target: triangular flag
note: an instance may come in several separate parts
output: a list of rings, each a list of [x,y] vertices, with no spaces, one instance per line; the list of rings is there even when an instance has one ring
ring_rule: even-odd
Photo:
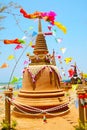
[[[53,37],[54,36],[56,36],[56,30],[52,30]]]
[[[68,70],[69,75],[70,79],[74,74],[74,70],[72,68]]]
[[[36,46],[34,45],[30,46],[33,48]]]
[[[78,106],[78,99],[77,99],[73,102],[75,103],[75,107],[78,108],[79,104]]]
[[[24,63],[24,65],[29,63],[29,61],[25,60]]]
[[[76,85],[72,85],[72,90],[74,91],[78,88],[78,84],[74,84]]]
[[[29,30],[33,30],[33,26],[31,26],[30,25]]]
[[[18,82],[18,78],[14,76],[11,82],[11,83],[15,83]]]
[[[52,26],[48,26],[48,29],[51,31]]]
[[[64,55],[65,51],[66,53],[66,48],[60,48],[60,49]]]
[[[82,99],[80,99],[81,104],[84,106],[85,105],[85,101]]]
[[[8,66],[8,64],[7,63],[3,63],[0,67],[1,68],[7,68]]]
[[[23,48],[22,45],[17,45],[15,48],[15,50]]]
[[[7,59],[7,60],[11,60],[15,58],[14,55],[9,55]]]
[[[33,31],[32,36],[32,37],[37,35],[37,32]]]
[[[29,46],[32,46],[33,42],[32,44],[32,41],[30,41]]]
[[[25,36],[23,36],[22,39],[23,40],[27,39],[27,37]]]
[[[67,63],[65,64],[67,64],[72,61],[72,57],[68,57],[63,60]]]
[[[59,43],[61,43],[63,39],[62,38],[58,38],[55,40]]]
[[[26,43],[23,39],[19,39],[19,41],[21,44],[25,44]]]

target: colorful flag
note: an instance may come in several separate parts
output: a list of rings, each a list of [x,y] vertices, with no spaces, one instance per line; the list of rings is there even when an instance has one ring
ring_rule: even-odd
[[[67,63],[65,64],[67,64],[72,61],[72,57],[68,57],[63,60]]]
[[[25,60],[24,63],[24,65],[29,63],[29,61]]]
[[[59,43],[61,43],[63,39],[61,38],[56,38],[56,41]]]
[[[51,32],[52,27],[53,26],[48,26],[48,28]]]
[[[1,68],[7,68],[9,65],[7,63],[3,63],[0,67]]]
[[[72,90],[74,91],[78,88],[78,84],[74,84],[73,86],[72,84]]]
[[[64,26],[60,23],[56,21],[54,21],[54,25],[55,25],[60,29],[66,34],[67,32],[67,30],[65,26]]]
[[[72,77],[74,74],[74,70],[72,68],[68,70],[69,76],[70,77]]]
[[[29,46],[32,46],[33,42],[32,44],[32,41],[30,41]]]
[[[64,55],[65,51],[66,53],[66,48],[60,48],[60,49]]]
[[[15,48],[15,50],[23,48],[21,45],[17,45]]]
[[[8,60],[12,60],[16,57],[13,55],[9,55],[7,59]]]
[[[17,39],[17,38],[13,40],[9,40],[5,39],[4,42],[4,44],[22,44],[20,43],[24,44],[25,42],[25,41],[21,39]]]
[[[11,83],[15,83],[18,82],[18,78],[15,76],[14,76],[11,82]]]

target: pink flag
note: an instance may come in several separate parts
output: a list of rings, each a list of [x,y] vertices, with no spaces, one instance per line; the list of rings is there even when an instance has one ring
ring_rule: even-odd
[[[24,48],[21,46],[23,45],[18,45],[14,48],[16,49],[14,50]]]

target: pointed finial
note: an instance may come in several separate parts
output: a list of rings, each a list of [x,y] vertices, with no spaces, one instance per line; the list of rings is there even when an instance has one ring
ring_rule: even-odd
[[[53,56],[55,56],[55,52],[53,48]]]
[[[74,76],[78,77],[76,76],[78,76],[77,73],[77,68],[76,63],[75,61],[74,70]]]
[[[75,61],[75,65],[76,67],[76,63]]]
[[[55,52],[53,48],[53,62],[52,60],[53,64],[54,65],[56,66],[55,56]]]
[[[38,28],[38,32],[41,33],[42,31],[41,20],[39,17]]]

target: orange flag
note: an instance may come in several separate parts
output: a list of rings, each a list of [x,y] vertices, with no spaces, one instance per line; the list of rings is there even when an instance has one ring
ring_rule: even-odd
[[[25,42],[25,41],[17,38],[13,40],[6,40],[8,39],[4,40],[4,44],[22,44],[20,43],[24,44]]]
[[[7,63],[3,63],[0,67],[1,68],[7,68],[8,66],[8,64]]]

